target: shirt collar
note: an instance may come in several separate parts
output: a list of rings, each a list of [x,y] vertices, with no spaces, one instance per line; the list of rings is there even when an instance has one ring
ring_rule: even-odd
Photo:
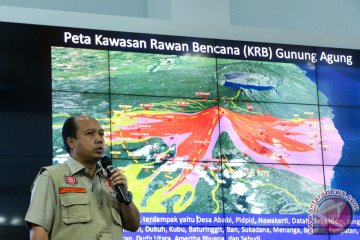
[[[80,163],[70,156],[68,156],[66,163],[68,166],[72,175],[73,175],[83,170],[84,171],[86,170],[84,166]],[[95,174],[99,174],[99,171],[101,176],[102,176],[102,168],[98,162],[97,164],[97,169]]]

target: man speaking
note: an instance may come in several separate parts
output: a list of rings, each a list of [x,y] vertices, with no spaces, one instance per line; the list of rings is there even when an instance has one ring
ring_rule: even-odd
[[[77,116],[68,118],[63,125],[62,134],[64,145],[70,156],[64,164],[45,167],[41,169],[32,186],[30,205],[25,220],[30,228],[30,240],[41,240],[45,239],[60,240],[122,240],[122,230],[135,231],[140,227],[140,213],[132,200],[132,196],[127,187],[127,180],[120,170],[109,166],[109,159],[107,159],[107,173],[97,162],[103,157],[105,149],[104,131],[98,121],[88,116]],[[119,196],[119,189],[126,198]]]

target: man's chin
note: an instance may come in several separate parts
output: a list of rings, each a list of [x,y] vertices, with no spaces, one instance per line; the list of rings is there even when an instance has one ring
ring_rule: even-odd
[[[104,153],[97,153],[93,155],[94,160],[99,161],[104,155]]]

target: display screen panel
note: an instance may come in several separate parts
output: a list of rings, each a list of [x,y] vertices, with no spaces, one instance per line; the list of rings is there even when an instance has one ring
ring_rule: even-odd
[[[51,60],[52,68],[52,87],[53,91],[63,91],[84,92],[109,93],[109,70],[108,51],[102,50],[81,49],[58,47],[54,47],[52,50]]]
[[[252,61],[228,59],[218,59],[217,63],[217,72],[219,88],[219,93],[220,97],[242,100],[242,101],[296,103],[317,104],[317,89],[315,73],[315,64],[310,62],[299,64],[278,62],[256,61]]]
[[[354,56],[349,55],[352,50],[342,49],[332,49],[326,53],[321,49],[318,49],[319,63],[316,68],[317,69],[316,73],[318,81],[318,85],[319,91],[323,92],[328,97],[326,98],[320,94],[319,99],[319,103],[322,105],[349,106],[354,106],[359,107],[360,105],[359,89],[360,83],[360,72],[358,64],[356,63],[358,56],[354,55]],[[328,60],[324,63],[324,59]]]
[[[216,67],[216,59],[187,55],[177,55],[149,54],[129,52],[110,51],[109,62],[110,60],[111,93],[117,94],[153,96],[191,98],[217,98],[216,77],[215,73]]]
[[[219,130],[215,124],[218,118],[218,109],[215,102],[201,99],[193,99],[179,98],[112,95],[112,130],[110,135],[108,136],[111,141],[114,152],[119,158],[134,159],[163,158],[176,160],[211,161],[212,157],[212,153],[207,151],[209,144],[214,144],[213,135],[218,135]],[[210,124],[209,128],[205,127]]]
[[[221,121],[220,129],[224,137],[228,136],[229,140],[223,142],[222,149],[224,152],[229,151],[234,152],[237,148],[238,154],[230,154],[225,157],[232,161],[255,161],[261,163],[279,163],[286,167],[292,164],[322,164],[320,140],[320,125],[317,106],[311,105],[287,104],[256,102],[230,101],[220,101]],[[231,146],[226,146],[228,141]]]

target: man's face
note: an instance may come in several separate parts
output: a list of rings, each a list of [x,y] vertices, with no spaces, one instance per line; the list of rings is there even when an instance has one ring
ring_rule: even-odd
[[[81,162],[92,162],[92,163],[96,162],[104,155],[105,147],[104,135],[104,131],[98,121],[92,118],[84,116],[75,118],[75,123],[77,127],[76,138],[68,138],[68,143],[71,149],[71,156],[77,160]]]

